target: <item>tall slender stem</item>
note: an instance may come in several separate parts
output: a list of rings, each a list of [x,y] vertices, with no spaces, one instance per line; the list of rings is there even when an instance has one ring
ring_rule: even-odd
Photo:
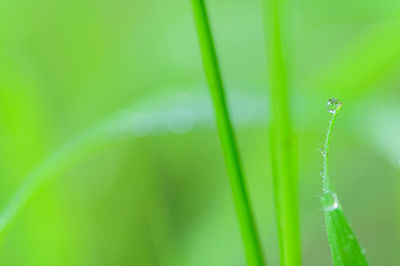
[[[329,125],[324,146],[322,150],[323,160],[323,170],[321,174],[322,180],[323,194],[321,199],[325,217],[326,230],[331,251],[332,259],[334,266],[353,265],[365,266],[369,265],[365,252],[360,245],[352,229],[343,212],[337,195],[334,190],[329,178],[328,167],[328,160],[332,136],[332,132],[338,113],[342,107],[342,103],[335,98],[328,99],[327,107],[332,116]]]
[[[274,184],[274,191],[280,248],[281,266],[292,265],[296,266],[301,265],[300,238],[299,233],[297,167],[293,139],[292,125],[290,117],[289,110],[287,67],[284,58],[284,54],[282,32],[282,0],[264,0],[265,8],[265,21],[267,48],[269,88],[270,92],[271,113],[270,134],[270,147],[271,167]]]
[[[235,138],[225,98],[224,89],[218,62],[208,18],[205,4],[203,0],[192,0],[193,7],[200,45],[205,73],[212,95],[216,118],[219,136],[229,176],[234,201],[244,244],[247,261],[247,265],[258,266],[264,265],[262,253],[255,225],[241,166],[241,164]]]
[[[328,175],[328,158],[329,154],[333,128],[337,117],[338,112],[341,110],[343,104],[339,100],[335,98],[330,98],[327,103],[327,109],[332,115],[327,132],[325,141],[324,146],[322,150],[323,162],[323,169],[321,173],[322,181],[323,194],[322,199],[322,204],[325,211],[330,211],[341,207],[340,206],[336,193],[334,191]]]

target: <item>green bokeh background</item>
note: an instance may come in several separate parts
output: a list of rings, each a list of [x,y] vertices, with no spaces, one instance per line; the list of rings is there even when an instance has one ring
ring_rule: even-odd
[[[174,98],[193,93],[200,104],[196,113],[192,113],[190,124],[182,129],[179,114],[171,132],[143,131],[86,157],[41,186],[1,237],[0,265],[20,266],[75,265],[180,265],[184,266],[225,265],[245,265],[243,250],[222,155],[211,111],[197,43],[190,1],[101,0],[59,1],[0,0],[0,207],[4,206],[30,172],[66,143],[118,112],[133,108],[144,114],[174,109]],[[344,104],[334,135],[331,159],[332,178],[345,211],[373,265],[396,265],[400,263],[399,250],[400,134],[400,2],[371,0],[344,1],[286,0],[285,46],[290,76],[291,104],[298,147],[302,251],[304,265],[331,265],[319,195],[321,191],[320,176],[322,159],[318,149],[322,145],[329,117],[324,105],[329,97],[338,97]],[[261,1],[219,1],[207,1],[224,79],[234,112],[234,120],[251,198],[264,249],[269,265],[278,265],[278,243],[267,152],[268,93]]]

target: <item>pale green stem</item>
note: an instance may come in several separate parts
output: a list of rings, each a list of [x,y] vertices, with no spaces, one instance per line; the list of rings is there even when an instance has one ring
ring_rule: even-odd
[[[267,48],[267,54],[269,74],[269,83],[271,111],[270,136],[270,150],[271,170],[273,178],[275,202],[276,208],[279,240],[280,246],[280,263],[284,266],[297,266],[301,265],[301,255],[299,229],[297,165],[297,159],[295,153],[294,136],[292,130],[292,123],[290,117],[288,80],[287,73],[287,68],[284,54],[282,32],[282,1],[278,0],[264,0],[265,8],[265,21]]]
[[[337,117],[338,112],[341,110],[342,104],[340,103],[335,111],[333,112],[332,117],[330,121],[327,133],[323,151],[322,150],[323,160],[323,168],[321,176],[322,176],[323,188],[324,195],[333,193],[333,188],[330,182],[328,175],[328,154],[329,154],[332,135],[332,131]]]

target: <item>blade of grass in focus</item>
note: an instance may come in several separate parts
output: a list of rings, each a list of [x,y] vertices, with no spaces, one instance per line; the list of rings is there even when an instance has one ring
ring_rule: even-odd
[[[265,16],[265,28],[266,32],[269,86],[270,90],[271,118],[269,133],[271,169],[273,178],[279,240],[281,265],[285,265],[296,266],[301,265],[301,257],[299,228],[298,191],[296,162],[293,139],[292,125],[290,117],[289,98],[287,71],[282,42],[282,0],[264,0]]]
[[[258,237],[245,183],[237,146],[224,94],[224,89],[213,40],[209,23],[205,4],[203,0],[192,0],[193,9],[198,33],[198,35],[205,73],[212,95],[219,135],[229,176],[234,201],[241,231],[248,265],[264,265],[263,257]]]
[[[328,101],[328,110],[332,115],[328,129],[324,148],[322,152],[323,158],[323,169],[321,174],[323,189],[322,203],[325,216],[326,228],[331,251],[332,258],[334,266],[344,266],[353,265],[358,266],[369,265],[363,250],[360,246],[343,212],[337,196],[331,184],[328,173],[328,158],[330,147],[333,126],[334,126],[338,113],[343,105],[336,99],[333,98]]]

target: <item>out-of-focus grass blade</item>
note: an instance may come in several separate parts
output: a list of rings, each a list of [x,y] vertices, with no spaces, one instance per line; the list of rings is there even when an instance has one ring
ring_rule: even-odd
[[[376,104],[372,111],[367,112],[364,119],[360,121],[362,123],[359,125],[365,128],[364,132],[367,142],[375,147],[377,152],[381,154],[396,168],[400,171],[400,139],[398,138],[400,130],[400,125],[399,121],[400,113],[400,109],[396,101],[397,97],[393,97],[394,103],[390,102],[386,100],[383,104]],[[364,104],[366,109],[370,103],[370,102]]]
[[[326,227],[333,263],[336,266],[361,266],[368,265],[367,259],[363,250],[360,246],[343,212],[337,196],[330,182],[328,174],[328,158],[330,147],[332,132],[332,130],[338,114],[343,104],[333,97],[332,99],[328,100],[328,111],[333,114],[329,126],[323,151],[323,170],[321,174],[323,187],[322,203],[325,215]]]
[[[400,66],[399,62],[400,56],[400,37],[396,33],[400,25],[400,21],[393,21],[393,22],[373,27],[359,38],[360,39],[351,44],[339,54],[336,55],[334,62],[329,63],[329,67],[321,68],[321,72],[312,76],[311,79],[317,78],[313,81],[315,88],[323,88],[328,91],[341,91],[355,95],[366,88],[370,88],[379,83],[386,78],[396,74],[396,70]]]
[[[284,26],[286,24],[285,15],[286,11],[284,1],[278,0],[263,0],[265,11],[265,25],[266,45],[268,69],[268,79],[270,102],[271,121],[269,125],[269,151],[271,175],[273,179],[275,206],[277,219],[280,253],[280,262],[282,266],[290,266],[294,265],[298,266],[302,265],[299,221],[298,186],[297,159],[295,137],[292,120],[290,98],[291,92],[289,84],[288,71],[288,64],[286,58],[288,55],[284,45],[286,41]]]
[[[72,139],[58,149],[32,171],[25,179],[0,212],[0,233],[4,230],[13,220],[38,189],[52,178],[78,163],[90,155],[113,144],[120,143],[127,140],[150,136],[161,136],[167,134],[183,134],[195,129],[208,129],[214,126],[212,109],[208,95],[201,93],[183,91],[176,93],[169,92],[168,95],[154,95],[149,99],[145,99],[131,107],[123,110],[101,123]],[[267,113],[263,97],[246,93],[233,93],[232,98],[235,121],[240,125],[261,125],[265,123],[266,118],[259,115]],[[242,108],[248,110],[243,113]]]

